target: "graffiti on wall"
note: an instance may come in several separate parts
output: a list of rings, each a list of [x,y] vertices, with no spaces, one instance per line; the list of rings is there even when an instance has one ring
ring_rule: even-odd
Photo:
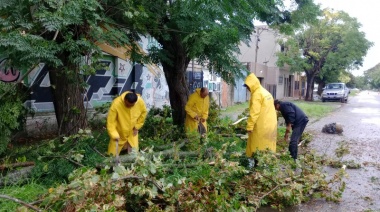
[[[167,85],[166,80],[163,73],[158,67],[154,66],[144,66],[142,72],[141,78],[140,78],[142,85],[143,90],[142,91],[142,96],[148,108],[157,107],[161,107],[165,105],[170,105],[169,100],[169,89]]]
[[[197,88],[201,88],[204,87],[204,79],[203,72],[189,71],[186,72],[187,76],[187,79],[189,83],[189,89],[190,93],[194,93]]]
[[[29,73],[28,78],[26,85],[30,88],[31,92],[28,100],[23,104],[27,107],[37,112],[48,112],[54,110],[54,106],[52,101],[53,97],[52,96],[50,83],[49,74],[47,67],[44,63],[41,63],[37,66]]]
[[[100,62],[103,68],[96,71],[95,75],[85,76],[85,80],[88,85],[86,89],[86,93],[84,95],[84,100],[88,108],[92,108],[96,106],[100,105],[106,102],[112,101],[114,93],[113,87],[115,83],[115,77],[113,76],[113,72],[114,64],[112,60],[101,60]]]
[[[0,81],[7,82],[13,82],[17,81],[20,76],[20,71],[12,67],[7,66],[6,61],[7,61],[6,58],[1,58],[0,61]]]
[[[128,62],[115,57],[110,58],[112,59],[104,59],[100,61],[103,68],[96,71],[96,74],[84,77],[84,79],[88,85],[84,94],[84,102],[86,107],[93,108],[112,101],[114,97],[119,95],[126,91],[134,90],[138,93],[141,94],[148,108],[155,107],[161,107],[164,105],[169,105],[168,87],[162,71],[160,68],[153,66],[146,66],[139,64],[133,65]],[[28,76],[28,79],[26,85],[30,88],[31,92],[29,99],[25,102],[25,106],[32,109],[37,112],[50,112],[54,111],[54,108],[49,77],[49,73],[46,66],[41,62]]]

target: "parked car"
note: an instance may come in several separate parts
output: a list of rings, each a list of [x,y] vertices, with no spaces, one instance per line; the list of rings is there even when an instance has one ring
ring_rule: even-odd
[[[330,83],[326,85],[323,91],[321,96],[322,102],[329,101],[334,101],[347,102],[348,100],[348,96],[350,92],[349,87],[348,89],[345,83]]]

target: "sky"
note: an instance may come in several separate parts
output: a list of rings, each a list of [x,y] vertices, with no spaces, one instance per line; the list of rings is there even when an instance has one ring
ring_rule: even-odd
[[[363,65],[360,69],[350,71],[356,76],[363,75],[363,72],[375,66],[380,63],[380,41],[379,16],[380,0],[314,0],[315,4],[320,4],[322,9],[327,7],[331,8],[335,10],[340,10],[348,13],[351,17],[355,17],[362,26],[359,30],[366,34],[366,39],[374,43],[372,47],[367,51],[367,54],[364,58]]]

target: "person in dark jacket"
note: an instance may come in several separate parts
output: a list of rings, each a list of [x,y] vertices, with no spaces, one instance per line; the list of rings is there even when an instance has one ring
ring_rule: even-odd
[[[284,102],[279,100],[275,100],[274,103],[276,111],[280,111],[285,120],[286,126],[286,130],[284,138],[286,142],[287,141],[289,137],[290,130],[292,129],[292,133],[290,138],[289,149],[292,158],[295,160],[297,159],[298,149],[298,143],[307,124],[309,120],[305,113],[298,107],[294,104],[290,102]]]

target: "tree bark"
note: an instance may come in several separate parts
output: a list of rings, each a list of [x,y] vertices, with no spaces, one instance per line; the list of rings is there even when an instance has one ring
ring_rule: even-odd
[[[83,97],[83,79],[79,72],[79,67],[75,65],[67,64],[66,62],[66,66],[58,68],[49,67],[49,74],[51,85],[53,97],[53,101],[58,127],[58,136],[65,135],[69,135],[77,133],[79,129],[83,129],[87,127],[86,110],[84,106]],[[69,69],[66,71],[62,70],[64,69]]]
[[[164,51],[169,52],[170,62],[165,61],[163,60],[161,61],[165,75],[166,80],[169,88],[169,95],[172,112],[173,124],[181,126],[184,125],[185,116],[186,116],[185,110],[185,106],[187,102],[189,94],[188,83],[186,79],[186,70],[190,60],[187,53],[186,49],[183,45],[179,36],[172,33],[172,39],[169,41],[162,39],[157,39],[162,46]]]
[[[168,68],[164,69],[164,70],[169,89],[169,95],[172,112],[173,124],[176,125],[184,125],[185,115],[186,117],[185,107],[188,99],[189,93],[187,82],[185,74],[186,73],[185,71],[181,71],[166,67]]]
[[[0,165],[0,170],[11,169],[17,168],[20,167],[34,166],[36,164],[33,162],[21,162],[17,163],[9,164]]]
[[[309,71],[305,71],[307,79],[307,88],[305,97],[305,101],[313,101],[313,96],[314,80],[314,76],[315,78],[313,71],[307,72]]]

